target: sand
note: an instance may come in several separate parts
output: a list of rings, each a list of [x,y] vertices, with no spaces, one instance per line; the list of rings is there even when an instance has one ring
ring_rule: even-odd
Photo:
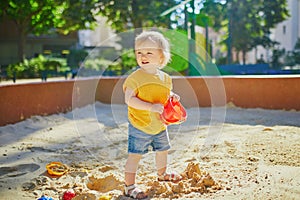
[[[169,155],[168,171],[175,171],[182,174],[184,179],[178,183],[162,182],[157,181],[154,158],[155,154],[151,152],[145,155],[140,163],[137,179],[137,185],[148,193],[151,199],[279,199],[299,199],[300,193],[300,112],[294,111],[254,109],[243,109],[230,105],[225,107],[213,108],[187,108],[188,120],[180,125],[173,125],[169,127],[169,131],[172,148]],[[34,116],[24,121],[11,125],[0,127],[0,199],[10,200],[21,199],[28,200],[37,199],[43,195],[57,199],[62,199],[63,194],[69,189],[73,189],[77,195],[74,199],[103,199],[108,196],[112,199],[131,199],[123,196],[123,171],[127,156],[127,122],[125,105],[107,105],[98,103],[64,113],[48,116]],[[47,174],[46,165],[52,161],[60,162],[66,165],[68,171],[60,177]]]

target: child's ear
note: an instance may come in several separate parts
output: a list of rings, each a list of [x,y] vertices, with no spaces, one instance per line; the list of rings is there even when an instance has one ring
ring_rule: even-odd
[[[160,64],[163,64],[164,60],[164,56],[165,55],[161,54],[160,59]]]

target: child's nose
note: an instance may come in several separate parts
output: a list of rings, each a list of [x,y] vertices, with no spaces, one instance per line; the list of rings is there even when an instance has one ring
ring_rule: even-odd
[[[143,59],[147,59],[147,58],[146,54],[142,54],[141,57]]]

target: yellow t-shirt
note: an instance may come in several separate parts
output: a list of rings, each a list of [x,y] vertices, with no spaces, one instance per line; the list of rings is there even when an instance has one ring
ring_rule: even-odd
[[[167,74],[165,72],[161,71],[156,75],[149,74],[140,69],[138,69],[128,76],[123,85],[124,92],[127,87],[135,91],[138,98],[144,101],[154,103],[159,103],[164,104],[167,100],[169,96],[172,89],[172,82],[171,77]],[[152,112],[145,110],[141,110],[133,108],[128,105],[128,118],[131,124],[138,129],[146,133],[151,134],[157,134],[166,129],[166,127],[163,123],[160,118],[160,114],[156,112]]]

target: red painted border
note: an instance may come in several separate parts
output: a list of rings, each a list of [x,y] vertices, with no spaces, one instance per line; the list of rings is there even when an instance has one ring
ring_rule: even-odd
[[[269,109],[300,110],[300,76],[229,76],[227,77],[173,77],[174,91],[180,95],[183,105],[187,107],[205,107],[213,105],[218,106],[223,106],[230,102],[239,107],[246,108],[260,108]],[[6,85],[0,86],[0,126],[21,121],[34,115],[47,115],[70,111],[73,106],[80,107],[98,101],[109,104],[111,103],[124,104],[122,85],[124,78],[116,77],[101,77],[101,79],[97,78],[91,78],[76,80],[36,83]]]

